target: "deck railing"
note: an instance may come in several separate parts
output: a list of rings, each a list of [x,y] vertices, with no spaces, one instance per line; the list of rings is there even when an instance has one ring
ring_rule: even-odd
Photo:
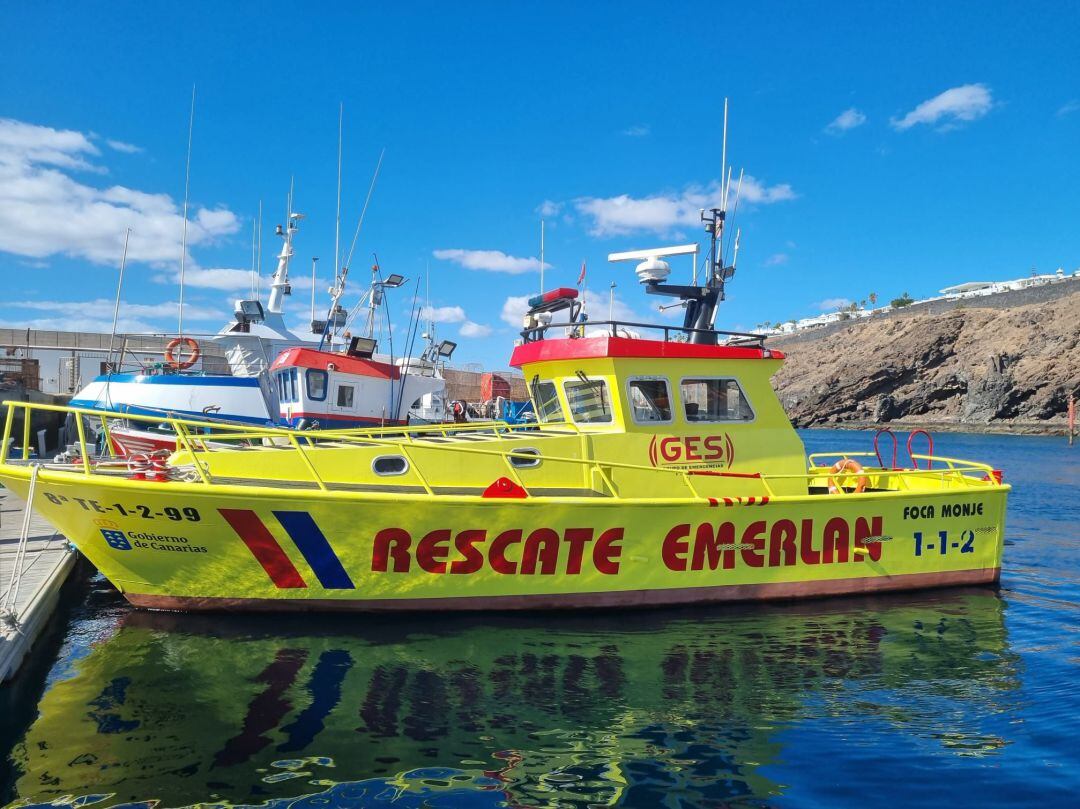
[[[615,320],[589,320],[574,322],[555,322],[540,325],[532,329],[525,329],[519,333],[525,342],[533,342],[545,339],[545,334],[548,330],[563,328],[582,333],[587,329],[596,331],[602,329],[614,337],[620,336],[619,331],[631,329],[645,329],[662,332],[664,341],[669,343],[672,335],[680,335],[687,339],[695,335],[705,335],[714,341],[718,337],[725,337],[739,341],[739,344],[748,347],[762,348],[767,338],[765,334],[709,329],[700,329],[673,324],[649,323]]]
[[[84,475],[126,473],[127,461],[115,456],[109,430],[110,420],[167,426],[176,434],[177,450],[187,452],[196,482],[212,486],[216,483],[205,456],[254,443],[267,450],[289,450],[297,453],[312,483],[321,491],[329,491],[338,481],[328,481],[318,471],[310,451],[321,444],[389,447],[405,457],[427,495],[438,494],[415,462],[413,453],[421,447],[426,452],[448,452],[501,458],[510,478],[527,493],[529,489],[512,460],[536,457],[517,448],[494,449],[471,443],[446,443],[424,442],[424,438],[482,434],[497,438],[512,435],[533,435],[539,432],[563,432],[584,437],[576,425],[568,422],[516,425],[497,422],[297,431],[283,428],[253,427],[171,417],[147,416],[8,400],[0,462],[8,464],[16,411],[23,411],[22,461],[29,462],[30,418],[34,410],[69,413],[75,417],[78,439],[78,457],[74,463],[43,466]],[[544,463],[577,465],[585,475],[597,475],[612,498],[621,499],[611,471],[624,470],[679,479],[696,502],[710,501],[694,484],[694,478],[716,477],[755,481],[761,485],[761,496],[777,497],[773,484],[779,481],[804,480],[808,488],[821,487],[826,479],[839,482],[837,496],[849,496],[843,485],[866,475],[876,480],[875,491],[894,491],[888,484],[897,480],[935,480],[941,489],[974,485],[1002,486],[989,465],[938,456],[916,455],[912,458],[945,464],[941,469],[890,469],[866,466],[861,472],[835,472],[817,462],[823,458],[875,457],[873,452],[815,453],[809,456],[809,471],[797,474],[741,473],[696,469],[656,467],[587,457],[587,451],[582,457],[541,455]],[[99,420],[104,438],[104,459],[87,439],[85,421]],[[273,485],[273,481],[252,475],[249,479],[262,485]],[[668,501],[678,498],[647,498]]]

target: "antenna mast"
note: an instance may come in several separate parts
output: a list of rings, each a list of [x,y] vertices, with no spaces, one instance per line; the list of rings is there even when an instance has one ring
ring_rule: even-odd
[[[385,146],[381,151],[379,159],[368,190],[351,245],[348,257],[343,266],[345,272],[351,263],[356,244],[377,180],[385,154]]]
[[[545,267],[544,256],[544,238],[545,222],[543,218],[541,219],[540,246],[540,292],[544,293],[544,271]]]
[[[253,299],[256,294],[256,277],[257,279],[256,264],[257,234],[257,220],[253,217],[252,230],[252,248],[249,293]]]
[[[122,286],[128,250],[129,240],[132,230],[130,227],[126,229],[123,251],[113,315],[109,352],[108,356],[109,370],[110,375],[116,370],[113,360],[114,342],[117,328],[118,318],[118,312],[120,303]]]
[[[281,314],[283,307],[283,297],[292,292],[288,282],[288,274],[289,264],[294,252],[292,245],[294,236],[298,229],[298,221],[303,218],[302,214],[293,212],[292,207],[294,187],[293,179],[291,178],[287,206],[286,226],[277,225],[277,235],[281,236],[283,240],[282,248],[278,258],[278,265],[272,280],[270,296],[267,305],[267,312]]]
[[[196,96],[196,88],[193,83],[191,107],[189,122],[189,132],[185,173],[185,194],[183,212],[183,220],[179,285],[178,330],[178,335],[183,336],[184,278],[185,280],[189,200],[190,172],[194,117]]]
[[[338,157],[337,172],[337,191],[334,256],[334,265],[335,277],[339,270],[341,262],[340,245],[341,205],[342,171],[342,137],[343,115],[343,101],[339,105]],[[313,310],[313,320],[314,318],[314,308]]]
[[[260,198],[258,212],[258,238],[257,257],[256,262],[257,266],[256,279],[256,300],[261,299],[261,257],[262,235],[262,223],[263,219],[262,208],[262,201]]]

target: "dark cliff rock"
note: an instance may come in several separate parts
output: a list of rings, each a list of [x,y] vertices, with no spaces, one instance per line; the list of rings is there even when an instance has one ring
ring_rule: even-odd
[[[1070,393],[1080,396],[1080,292],[1054,300],[1007,309],[968,308],[902,318],[871,318],[815,339],[770,339],[769,346],[785,351],[789,359],[774,380],[781,400],[796,426],[854,426],[874,423],[931,424],[949,427],[1052,430],[1063,428]]]

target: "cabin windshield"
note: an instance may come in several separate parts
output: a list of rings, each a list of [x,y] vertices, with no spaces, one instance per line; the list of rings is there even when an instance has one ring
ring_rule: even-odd
[[[316,401],[322,401],[326,398],[328,375],[326,371],[314,369],[309,369],[306,374],[307,393],[309,398]]]
[[[538,420],[545,422],[560,422],[566,420],[558,396],[556,386],[551,382],[544,382],[534,382],[531,387],[534,407],[537,414]]]
[[[667,381],[663,379],[633,379],[628,384],[631,413],[635,422],[644,424],[653,423],[664,423],[672,421],[672,412]]]
[[[576,423],[610,423],[613,419],[611,401],[606,381],[601,380],[568,381],[563,383],[572,417]]]
[[[694,379],[682,379],[680,386],[686,421],[691,422],[714,422],[751,421],[754,417],[754,413],[737,380],[730,378]]]

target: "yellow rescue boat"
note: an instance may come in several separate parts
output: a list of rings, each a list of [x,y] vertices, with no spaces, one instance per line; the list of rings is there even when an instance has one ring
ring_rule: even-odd
[[[537,297],[511,361],[524,372],[539,422],[517,426],[495,423],[295,432],[165,419],[177,435],[177,449],[166,461],[112,458],[107,433],[112,414],[71,408],[81,432],[77,458],[36,465],[25,456],[0,463],[0,481],[33,503],[137,607],[180,610],[455,610],[638,606],[820,596],[996,582],[1001,567],[1007,487],[990,465],[916,454],[909,469],[878,461],[871,452],[840,452],[808,458],[769,381],[785,358],[755,336],[718,332],[709,327],[730,268],[722,268],[703,286],[668,286],[664,261],[647,254],[639,273],[648,292],[678,296],[687,310],[683,327],[665,326],[657,340],[636,336],[640,324],[583,322],[573,289]],[[3,447],[9,446],[17,415],[26,424],[35,405],[9,401]],[[97,456],[83,426],[92,421],[106,432]],[[550,322],[558,310],[571,313],[567,323]]]

